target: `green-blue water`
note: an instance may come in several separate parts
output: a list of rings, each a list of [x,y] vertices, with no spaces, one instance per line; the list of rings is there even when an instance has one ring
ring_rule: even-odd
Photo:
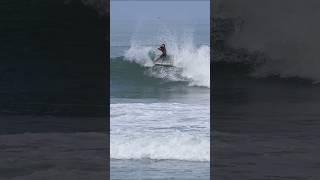
[[[129,180],[151,179],[158,180],[162,179],[201,180],[208,180],[210,169],[210,157],[209,116],[210,108],[209,65],[209,13],[207,17],[202,14],[197,20],[185,18],[173,18],[168,20],[166,16],[146,13],[146,17],[129,18],[130,14],[135,12],[134,8],[139,5],[151,9],[164,6],[178,6],[178,2],[173,3],[156,1],[151,3],[140,2],[136,5],[117,2],[111,2],[111,57],[110,66],[111,72],[110,76],[111,106],[111,141],[110,145],[111,151],[111,179]],[[175,67],[159,67],[153,66],[151,54],[161,55],[157,48],[162,43],[166,43],[168,54],[174,59]],[[126,12],[128,17],[119,18],[115,17],[118,13],[112,11],[112,6],[115,10],[120,7],[124,7],[123,11],[129,9],[124,6],[132,6],[131,12]],[[205,12],[209,12],[208,2],[201,2]],[[181,9],[191,9],[192,3],[188,5],[179,4]]]

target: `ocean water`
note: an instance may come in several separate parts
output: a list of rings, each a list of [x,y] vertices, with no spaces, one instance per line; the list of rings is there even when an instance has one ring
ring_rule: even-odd
[[[200,17],[196,20],[186,17],[174,18],[168,18],[155,13],[151,14],[147,12],[144,17],[130,17],[130,13],[134,14],[134,9],[142,6],[150,11],[165,6],[180,6],[184,9],[190,9],[194,5],[203,7],[209,12],[209,2],[199,4],[194,2],[184,5],[179,2],[155,2],[135,1],[135,3],[123,2],[111,2],[111,56],[110,67],[111,71],[110,82],[111,99],[110,110],[111,130],[110,134],[111,180],[166,179],[188,179],[192,180],[209,179],[210,165],[210,80],[209,19],[209,14],[206,18]],[[157,48],[162,42],[166,43],[168,53],[174,60],[174,67],[165,67],[153,66],[152,60],[159,55]],[[130,7],[127,17],[115,11],[121,7],[123,13]]]
[[[252,7],[243,6],[234,1],[225,7],[233,9],[239,15],[230,18],[220,17],[216,19],[216,31],[213,36],[215,41],[214,51],[213,86],[213,114],[214,118],[212,131],[214,157],[213,162],[213,173],[216,180],[233,179],[237,180],[260,179],[276,180],[293,179],[319,179],[319,159],[320,97],[319,75],[314,70],[320,67],[318,63],[310,63],[309,50],[299,49],[300,56],[292,57],[296,52],[292,50],[288,51],[293,46],[301,46],[301,43],[312,43],[306,39],[296,44],[288,43],[286,48],[278,46],[289,36],[283,36],[283,32],[290,34],[292,32],[282,31],[282,25],[277,26],[279,22],[278,16],[270,16],[270,9],[266,12],[262,4],[251,1]],[[273,27],[277,27],[281,35],[274,38],[260,32],[274,32]],[[296,10],[297,16],[301,15],[300,6],[293,8],[291,2],[287,4],[280,3],[282,7],[286,5],[281,11],[289,7]],[[279,8],[278,1],[268,1],[269,7],[272,3],[275,8]],[[244,21],[242,29],[237,30],[240,21]],[[265,26],[265,22],[274,22],[272,27]],[[264,48],[254,50],[249,49],[260,45]],[[251,20],[257,17],[264,19],[256,21]],[[264,26],[255,26],[253,22]],[[280,51],[268,51],[275,48]],[[304,62],[302,66],[298,61]],[[238,8],[244,8],[240,12]],[[293,17],[296,13],[290,13]],[[264,31],[256,30],[260,28]]]

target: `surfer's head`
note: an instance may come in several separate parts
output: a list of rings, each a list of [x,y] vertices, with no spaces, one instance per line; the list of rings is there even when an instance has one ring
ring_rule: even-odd
[[[165,47],[165,44],[160,45],[164,47]]]

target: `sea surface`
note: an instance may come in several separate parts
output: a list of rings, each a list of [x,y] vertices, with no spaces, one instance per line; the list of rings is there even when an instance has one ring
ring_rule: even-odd
[[[209,25],[209,16],[195,20],[186,18],[179,19],[162,17],[158,14],[151,15],[147,13],[146,17],[140,18],[117,18],[117,13],[112,11],[120,7],[124,7],[128,6],[132,8],[146,6],[150,7],[177,6],[180,2],[158,2],[135,1],[135,3],[111,2],[111,25],[110,96],[110,115],[111,119],[110,146],[111,167],[110,172],[112,180],[136,180],[147,179],[162,180],[166,179],[197,180],[208,180],[210,172],[210,74]],[[168,55],[173,58],[174,67],[153,66],[152,60],[161,53],[155,49],[162,43],[166,43]],[[196,2],[189,2],[189,7],[193,3],[197,5]]]
[[[301,50],[301,60],[303,65],[294,60],[276,59],[270,57],[267,51],[251,51],[243,44],[238,48],[234,45],[232,37],[237,37],[243,34],[234,34],[234,26],[237,22],[238,18],[230,19],[221,18],[216,21],[217,27],[214,36],[215,43],[213,57],[214,64],[213,73],[214,77],[213,86],[213,122],[212,135],[214,156],[213,161],[213,173],[216,180],[246,180],[250,179],[269,180],[290,180],[294,179],[309,180],[319,179],[319,153],[320,147],[319,143],[320,113],[320,93],[319,77],[317,73],[312,73],[313,69],[320,67],[319,63],[314,64],[310,63],[306,52]],[[293,51],[279,50],[277,55],[282,54],[284,58],[291,57]],[[250,44],[252,39],[243,39],[244,44]],[[246,30],[253,31],[254,26]],[[310,72],[306,77],[305,71]],[[272,45],[279,45],[278,41]]]

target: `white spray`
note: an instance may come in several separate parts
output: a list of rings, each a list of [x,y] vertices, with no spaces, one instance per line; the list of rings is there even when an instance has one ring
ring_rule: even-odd
[[[175,31],[170,31],[168,27],[162,27],[158,29],[160,29],[153,39],[149,39],[144,41],[140,39],[146,39],[145,37],[134,35],[131,41],[131,47],[126,51],[125,56],[125,60],[133,61],[144,66],[149,67],[153,65],[153,60],[149,53],[153,53],[159,56],[160,52],[156,50],[158,45],[160,46],[161,43],[165,43],[166,45],[168,55],[173,58],[173,65],[177,67],[182,68],[182,73],[181,75],[185,78],[190,80],[190,86],[199,86],[210,87],[210,49],[208,45],[202,45],[197,47],[193,41],[193,31],[189,29],[184,29],[182,33]]]

